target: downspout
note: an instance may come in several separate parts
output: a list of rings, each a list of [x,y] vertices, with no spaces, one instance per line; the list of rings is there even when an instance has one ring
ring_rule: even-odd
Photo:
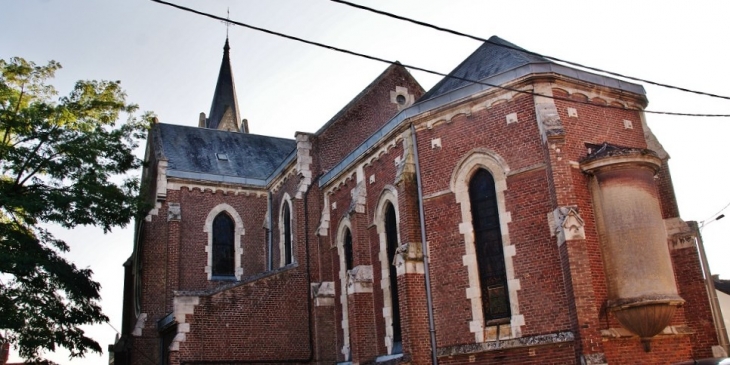
[[[272,195],[271,191],[268,191],[268,199],[267,203],[268,215],[268,229],[267,236],[268,250],[267,267],[267,271],[273,270],[273,223],[272,200]]]
[[[416,132],[412,122],[410,126],[413,149],[415,163],[416,173],[420,228],[422,245],[422,249],[424,265],[425,283],[427,300],[429,325],[430,340],[432,351],[432,365],[438,365],[435,331],[435,327],[433,311],[433,304],[430,280],[429,258],[426,238],[425,219],[424,214],[422,185],[417,143]]]
[[[308,199],[308,195],[315,181],[313,181],[306,190],[303,197],[304,209],[304,223],[305,245],[305,256],[307,280],[307,292],[308,324],[309,346],[309,358],[304,362],[309,363],[314,359],[314,347],[312,315],[313,310],[312,305],[313,298],[312,297],[312,286],[310,258],[309,241],[309,228]],[[315,180],[318,181],[319,177]]]

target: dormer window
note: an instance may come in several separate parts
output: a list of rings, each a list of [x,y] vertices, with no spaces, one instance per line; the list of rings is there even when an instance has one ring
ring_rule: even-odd
[[[216,153],[216,158],[221,161],[228,161],[228,157],[227,154],[223,153]]]

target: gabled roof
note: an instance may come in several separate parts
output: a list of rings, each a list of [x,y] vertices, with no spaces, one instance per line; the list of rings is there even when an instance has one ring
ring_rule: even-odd
[[[153,125],[151,133],[153,138],[154,150],[163,155],[157,157],[167,159],[167,176],[223,182],[232,182],[255,185],[263,185],[266,180],[296,148],[296,140],[243,133],[237,133],[212,129],[158,123]]]
[[[547,59],[529,53],[525,50],[497,36],[492,36],[488,41],[484,43],[451,72],[448,77],[444,78],[419,99],[419,103],[473,83],[459,78],[480,81],[490,77],[528,64],[545,63],[553,63]]]
[[[241,118],[237,102],[237,97],[230,62],[229,50],[230,49],[227,37],[224,47],[224,53],[214,94],[210,111],[207,122],[207,127],[213,129],[217,129],[227,109],[231,109],[233,119],[237,125],[241,122]]]
[[[334,123],[340,119],[344,115],[355,108],[371,91],[377,87],[394,72],[400,71],[414,82],[419,87],[419,91],[422,93],[423,89],[407,70],[399,61],[396,61],[389,66],[359,93],[322,126],[315,132],[316,136],[321,134]]]

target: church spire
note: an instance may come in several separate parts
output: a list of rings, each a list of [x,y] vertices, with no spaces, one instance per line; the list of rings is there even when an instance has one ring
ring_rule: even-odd
[[[230,48],[228,38],[226,38],[223,57],[209,115],[206,124],[207,128],[234,131],[239,131],[247,133],[247,126],[240,126],[241,119],[237,101],[235,86],[231,69],[229,52]]]

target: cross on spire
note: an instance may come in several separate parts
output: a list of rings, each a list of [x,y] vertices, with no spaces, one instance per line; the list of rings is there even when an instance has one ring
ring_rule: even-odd
[[[230,21],[230,10],[231,9],[227,8],[227,16],[225,21],[221,21],[222,24],[223,22],[226,26],[226,38],[228,38],[228,35],[229,27],[232,23]]]

